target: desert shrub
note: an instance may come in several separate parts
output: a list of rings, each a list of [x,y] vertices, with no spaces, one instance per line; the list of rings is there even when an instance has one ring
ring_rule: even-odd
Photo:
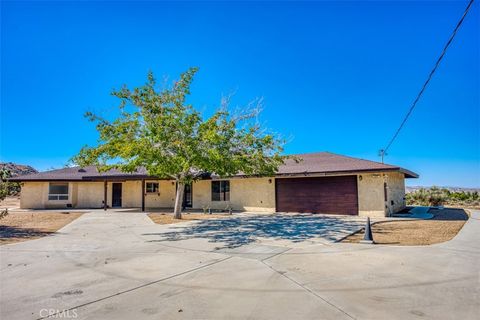
[[[4,218],[9,214],[8,209],[7,207],[5,210],[4,208],[1,212],[0,210],[0,220]]]
[[[6,182],[2,181],[0,181],[0,201],[1,201],[6,198],[9,195],[8,190],[8,186]]]
[[[427,189],[422,188],[418,190],[407,194],[406,197],[407,204],[414,205],[421,205],[425,206],[428,205],[428,197],[429,197]]]
[[[11,174],[9,170],[4,168],[0,170],[0,201],[11,195],[17,195],[20,191],[21,188],[19,183],[9,182],[7,179],[11,177]]]
[[[422,188],[413,192],[406,194],[406,199],[407,205],[437,206],[446,205],[466,207],[476,207],[480,206],[480,194],[476,191],[472,192],[464,191],[450,191],[446,188],[441,189],[437,187],[433,187],[431,188]]]
[[[432,187],[428,192],[428,201],[427,201],[429,206],[439,206],[443,205],[446,201],[448,197],[448,195],[445,191],[445,189],[440,189],[436,187]]]

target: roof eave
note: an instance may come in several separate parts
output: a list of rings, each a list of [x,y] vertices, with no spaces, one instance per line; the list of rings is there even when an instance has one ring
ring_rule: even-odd
[[[401,167],[399,171],[405,175],[405,178],[419,178],[419,174],[416,173],[412,171],[402,168]]]
[[[60,181],[91,181],[89,180],[80,179],[64,178],[47,179],[45,178],[28,178],[26,179],[24,178],[17,177],[15,178],[6,179],[10,182],[38,182],[55,181],[53,182]]]
[[[341,174],[364,173],[378,172],[395,171],[399,171],[405,174],[405,176],[410,175],[408,178],[415,178],[419,176],[415,173],[398,167],[391,167],[393,168],[370,169],[360,169],[348,170],[326,171],[317,171],[313,172],[309,171],[301,172],[288,172],[278,173],[274,176],[279,177],[285,176],[302,175],[306,176],[311,175],[334,175]]]

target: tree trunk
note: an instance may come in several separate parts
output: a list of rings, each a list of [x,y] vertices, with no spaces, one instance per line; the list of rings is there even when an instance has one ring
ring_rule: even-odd
[[[183,182],[177,181],[177,186],[175,203],[174,212],[174,218],[177,219],[182,219],[182,208],[184,191],[185,185]]]

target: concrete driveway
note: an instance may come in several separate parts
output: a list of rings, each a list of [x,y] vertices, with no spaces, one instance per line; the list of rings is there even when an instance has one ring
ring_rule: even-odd
[[[171,226],[154,225],[144,214],[132,212],[105,213],[101,211],[93,211],[84,215],[52,236],[27,242],[0,247],[1,287],[0,319],[38,319],[60,311],[52,318],[100,319],[343,319],[477,319],[480,312],[480,214],[476,211],[455,239],[446,243],[423,247],[400,247],[341,244],[331,242],[361,225],[360,219],[339,217],[318,218],[282,216],[275,218],[263,215],[234,217],[230,219],[183,223]]]

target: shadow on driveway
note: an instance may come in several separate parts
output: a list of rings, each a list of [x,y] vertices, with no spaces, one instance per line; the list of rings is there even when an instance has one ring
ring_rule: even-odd
[[[6,226],[0,225],[0,245],[3,244],[11,243],[19,241],[26,239],[33,239],[42,237],[48,235],[52,234],[53,232],[32,228],[25,228],[13,226]]]
[[[315,238],[321,238],[330,241],[335,241],[350,233],[355,231],[363,226],[363,222],[343,217],[331,217],[323,215],[279,215],[231,217],[233,218],[204,220],[186,227],[172,227],[175,231],[159,233],[145,233],[144,236],[158,236],[160,239],[153,239],[148,242],[176,241],[197,238],[204,238],[212,242],[225,244],[224,248],[236,248],[254,242],[258,237],[269,238],[279,240],[289,240],[295,242],[299,242]]]

